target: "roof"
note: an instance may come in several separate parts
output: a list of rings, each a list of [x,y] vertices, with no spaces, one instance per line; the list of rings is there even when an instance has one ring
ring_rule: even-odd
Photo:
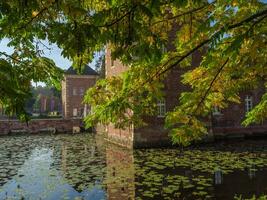
[[[81,73],[78,73],[72,66],[68,68],[65,72],[65,74],[72,75],[99,75],[97,72],[87,65],[85,65],[82,70]]]

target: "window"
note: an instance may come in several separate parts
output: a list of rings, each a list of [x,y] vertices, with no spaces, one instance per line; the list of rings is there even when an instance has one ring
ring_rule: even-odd
[[[221,115],[222,114],[220,108],[218,106],[214,106],[212,111],[213,115]]]
[[[74,86],[72,93],[73,91],[73,96],[76,96],[77,95],[77,91],[75,87]]]
[[[84,88],[81,87],[80,90],[80,96],[83,96],[84,94]]]
[[[161,117],[165,117],[166,109],[166,104],[164,98],[163,100],[159,100],[157,104],[157,107],[158,115],[156,116]]]
[[[253,106],[252,96],[248,95],[246,95],[245,100],[245,111],[248,112],[251,110],[252,110]]]
[[[73,117],[76,117],[78,114],[77,110],[78,112],[77,108],[74,108],[73,111]]]

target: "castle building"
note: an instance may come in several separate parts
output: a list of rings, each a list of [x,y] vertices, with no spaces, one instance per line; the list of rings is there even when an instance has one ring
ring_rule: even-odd
[[[146,147],[163,146],[170,145],[171,141],[168,134],[168,130],[164,129],[165,112],[171,111],[178,103],[178,99],[177,95],[184,91],[188,90],[189,88],[181,83],[181,75],[186,71],[178,67],[172,70],[163,81],[165,86],[164,88],[165,98],[163,101],[159,101],[157,105],[158,109],[157,116],[145,116],[143,119],[147,125],[145,127],[139,128],[132,126],[125,129],[116,129],[112,124],[106,125],[98,125],[96,130],[100,133],[105,133],[109,140],[131,148]],[[265,91],[264,92],[264,87],[253,90],[240,92],[241,104],[230,104],[228,108],[221,110],[215,107],[208,122],[213,138],[225,136],[234,137],[240,136],[244,137],[267,133],[267,122],[265,121],[258,125],[253,125],[246,127],[242,126],[242,122],[247,112],[251,110],[260,100]],[[110,48],[106,50],[105,62],[106,70],[106,77],[117,76],[128,69],[128,67],[123,65],[119,60],[112,60]],[[192,61],[191,65],[195,67],[199,65],[202,59],[201,52],[195,52],[192,56]]]
[[[63,118],[67,119],[74,118],[82,118],[87,115],[90,111],[90,105],[87,105],[82,103],[84,95],[88,88],[94,86],[98,77],[98,73],[92,69],[92,68],[87,65],[85,65],[81,73],[80,74],[78,73],[71,67],[65,71],[64,77],[62,83],[62,110]]]
[[[177,94],[188,89],[188,87],[180,83],[181,79],[181,75],[185,72],[182,69],[174,68],[167,76],[164,82],[165,88],[164,86],[165,100],[157,102],[158,111],[156,116],[146,116],[142,119],[147,125],[143,127],[138,127],[132,126],[125,129],[119,129],[115,128],[112,124],[106,125],[97,125],[97,132],[101,133],[105,133],[109,140],[113,141],[127,147],[132,148],[143,147],[166,146],[171,144],[170,138],[167,131],[164,127],[165,113],[173,109],[177,104]],[[106,50],[105,62],[106,70],[106,77],[118,76],[129,68],[124,65],[118,60],[112,60],[111,51],[108,47]],[[201,57],[199,53],[195,53],[193,56],[193,65],[197,65],[201,62]]]

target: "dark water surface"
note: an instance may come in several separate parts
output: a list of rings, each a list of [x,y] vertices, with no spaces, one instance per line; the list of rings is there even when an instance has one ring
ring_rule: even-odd
[[[88,133],[78,135],[58,135],[54,136],[44,135],[6,136],[0,138],[0,199],[56,199],[88,199],[92,200],[107,199],[116,199],[120,200],[129,199],[214,199],[228,200],[237,197],[250,198],[255,194],[256,196],[267,194],[267,140],[224,143],[202,147],[187,149],[182,152],[177,149],[151,149],[130,151],[104,142],[102,138],[96,138]]]

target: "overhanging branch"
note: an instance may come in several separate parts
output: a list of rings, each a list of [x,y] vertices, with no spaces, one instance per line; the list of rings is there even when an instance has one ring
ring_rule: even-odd
[[[105,23],[107,24],[96,26],[100,28],[106,27],[107,28],[112,26],[116,24],[122,20],[127,16],[130,15],[137,6],[136,4],[135,6],[134,6],[127,12],[118,18],[113,21],[109,23]]]
[[[202,97],[195,110],[193,113],[195,113],[203,103],[204,102],[212,87],[217,78],[222,71],[224,67],[225,67],[229,60],[229,58],[227,58],[227,59],[221,66],[215,75],[210,83],[208,88]]]
[[[46,11],[53,5],[57,2],[55,1],[53,1],[50,5],[43,8],[34,16],[26,23],[17,29],[19,30],[24,29],[36,19],[40,16]]]
[[[208,4],[205,4],[197,8],[192,9],[188,11],[181,13],[177,15],[166,18],[167,19],[157,21],[152,24],[152,26],[157,25],[155,24],[161,23],[167,21],[173,20],[186,15],[191,14],[195,12],[197,12],[215,3],[216,1],[213,2]]]
[[[250,22],[259,17],[265,16],[266,18],[267,14],[267,9],[264,10],[253,15],[237,23],[227,26],[223,27],[218,31],[214,33],[211,37],[203,41],[195,47],[185,54],[180,57],[177,61],[162,71],[158,73],[151,77],[152,81],[151,79],[152,82],[155,77],[158,77],[175,67],[194,52],[199,49],[205,45],[209,43],[218,35],[222,33],[226,30],[230,30],[241,26],[245,24],[246,23]]]
[[[22,61],[4,52],[0,52],[0,54],[5,56],[17,62],[22,63]]]

